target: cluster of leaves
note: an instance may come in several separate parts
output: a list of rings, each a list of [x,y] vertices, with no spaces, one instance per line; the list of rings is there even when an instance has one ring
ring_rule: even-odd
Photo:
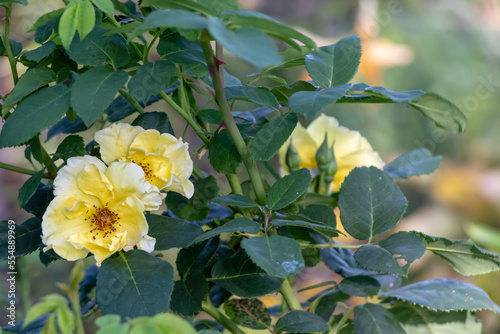
[[[150,330],[185,333],[214,333],[224,326],[234,333],[242,333],[238,326],[279,332],[308,333],[334,329],[339,333],[410,333],[443,329],[472,333],[481,331],[470,312],[486,309],[498,312],[498,308],[480,288],[460,281],[437,279],[400,286],[411,265],[428,250],[444,259],[461,275],[476,275],[500,269],[500,255],[484,251],[468,240],[453,240],[412,232],[398,232],[380,241],[380,233],[394,229],[406,210],[408,202],[393,179],[434,172],[441,160],[422,148],[397,158],[383,170],[364,167],[354,169],[345,180],[339,193],[329,196],[309,192],[313,180],[308,169],[301,169],[264,186],[265,198],[259,198],[254,182],[243,181],[241,193],[222,194],[213,175],[194,179],[195,195],[189,199],[170,192],[165,200],[169,210],[162,215],[148,214],[149,235],[156,238],[156,251],[180,248],[175,265],[180,278],[174,282],[174,266],[161,258],[136,249],[105,260],[99,270],[88,270],[79,287],[82,316],[92,307],[98,307],[105,316],[96,322],[102,333],[141,333]],[[86,146],[80,133],[96,123],[115,122],[139,112],[132,124],[174,134],[166,112],[144,112],[144,108],[162,98],[191,125],[209,150],[209,162],[219,174],[236,175],[243,161],[246,166],[271,159],[290,136],[300,118],[311,120],[326,106],[336,103],[399,103],[418,110],[438,126],[453,132],[462,132],[466,121],[463,112],[450,102],[433,93],[418,91],[397,92],[380,87],[349,83],[358,69],[362,49],[358,35],[346,37],[331,46],[317,47],[310,38],[265,15],[240,9],[236,1],[142,0],[139,10],[131,0],[72,0],[66,7],[43,15],[31,28],[40,47],[23,53],[14,41],[7,55],[11,61],[20,62],[29,68],[3,102],[2,116],[5,121],[0,137],[0,147],[27,145],[25,154],[37,170],[19,191],[19,205],[35,216],[16,227],[17,257],[40,250],[40,260],[47,265],[59,257],[53,252],[41,252],[41,218],[53,196],[52,187],[41,182],[43,178],[53,178],[58,168],[72,156],[95,154],[93,142]],[[314,267],[321,261],[345,279],[321,284],[325,289],[302,305],[297,303],[289,284],[305,267]],[[271,87],[242,84],[240,80],[226,72],[218,73],[219,64],[210,49],[210,40],[259,69],[251,83],[266,79],[277,84]],[[53,326],[68,310],[61,297],[47,297],[41,309],[38,327]],[[300,81],[290,84],[278,76],[280,70],[304,65],[313,81]],[[59,134],[68,134],[52,157],[45,153],[38,134],[48,128],[48,139]],[[334,209],[338,207],[346,233],[365,244],[345,246],[333,240],[339,235]],[[281,290],[285,300],[281,311],[266,308],[258,298]],[[223,111],[234,100],[248,101],[259,107],[250,111]],[[193,316],[204,310],[211,314],[217,322],[195,321]],[[349,296],[367,297],[367,303],[353,307],[347,306]],[[231,116],[243,141],[243,149],[225,119]],[[149,54],[155,45],[160,60],[149,62]],[[213,105],[212,109],[196,104],[195,95]],[[7,238],[3,238],[0,257],[7,258]],[[333,315],[338,306],[344,310],[345,316]],[[191,323],[164,313],[170,310]],[[2,237],[6,236],[7,223],[0,225]],[[279,50],[273,38],[288,47]],[[0,1],[3,6],[11,6],[16,1]],[[95,298],[88,293],[95,290]]]

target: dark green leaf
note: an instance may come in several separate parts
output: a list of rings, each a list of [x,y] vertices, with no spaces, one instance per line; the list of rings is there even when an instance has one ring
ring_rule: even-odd
[[[154,11],[146,17],[143,24],[134,30],[131,36],[135,36],[145,31],[152,30],[159,28],[170,28],[187,29],[204,30],[207,28],[206,17],[204,17],[186,10],[172,9],[167,9],[165,10],[158,10]]]
[[[274,219],[270,222],[272,226],[280,227],[287,226],[295,226],[309,228],[313,230],[317,231],[321,233],[325,233],[329,235],[333,235],[338,236],[339,231],[335,228],[327,225],[306,221],[302,220],[292,220],[278,219]]]
[[[128,80],[128,74],[122,70],[113,72],[108,68],[103,66],[93,68],[82,74],[78,77],[72,88],[71,100],[71,104],[73,108],[82,119],[87,126],[92,125],[104,112],[106,108],[110,105],[118,91]]]
[[[40,142],[39,136],[35,136],[30,140],[29,144],[30,152],[34,159],[40,163],[43,167],[43,159],[42,148]]]
[[[277,86],[272,88],[271,91],[276,97],[279,104],[284,104],[288,103],[289,97],[295,93],[301,91],[316,91],[316,87],[313,85],[305,81],[298,81],[293,84],[286,86]]]
[[[227,301],[224,305],[224,310],[227,316],[237,324],[248,328],[257,329],[267,329],[271,324],[271,319],[270,314],[264,303],[257,299],[234,299]]]
[[[178,271],[181,277],[185,277],[191,273],[203,270],[208,264],[212,258],[215,254],[219,245],[219,239],[220,238],[216,237],[201,243],[182,249],[179,253],[176,262]]]
[[[395,159],[384,168],[384,171],[390,176],[394,178],[407,178],[416,175],[429,174],[437,169],[442,160],[442,156],[432,156],[432,154],[427,148],[418,148],[402,155]]]
[[[266,70],[267,71],[271,70],[286,69],[298,66],[302,66],[305,65],[305,56],[311,52],[311,48],[304,45],[299,47],[295,46],[288,47],[288,48],[278,52],[282,55],[284,59],[282,64],[277,66],[271,67]]]
[[[392,235],[383,241],[379,242],[379,246],[390,252],[394,257],[396,259],[403,260],[407,263],[402,267],[407,271],[411,263],[418,259],[422,257],[426,249],[426,245],[424,239],[416,235],[409,232],[402,231]]]
[[[103,314],[119,314],[123,319],[144,316],[151,316],[168,310],[171,295],[173,287],[173,268],[169,263],[141,250],[132,250],[116,257],[106,259],[102,264],[97,276],[96,295],[96,301]]]
[[[306,267],[314,267],[320,263],[321,261],[320,250],[316,248],[303,248],[301,252],[304,259],[304,263]]]
[[[260,30],[248,26],[244,26],[232,31],[226,28],[225,23],[214,17],[208,18],[208,29],[213,38],[228,50],[237,56],[259,68],[282,64],[282,57],[279,53],[275,43]]]
[[[54,197],[53,192],[53,187],[50,187],[42,183],[41,182],[35,193],[27,203],[24,207],[24,210],[34,215],[39,218],[42,218],[43,214],[44,214],[47,207]]]
[[[210,162],[214,169],[220,173],[227,174],[236,174],[236,170],[241,163],[242,159],[236,147],[227,130],[223,129],[214,134],[210,141],[209,146],[209,158]]]
[[[337,201],[335,197],[323,195],[315,193],[306,193],[304,197],[300,199],[297,203],[298,204],[302,206],[307,206],[305,207],[315,204],[324,204],[325,206],[336,207],[336,205]]]
[[[296,114],[292,113],[288,113],[271,120],[260,128],[249,145],[249,149],[254,159],[258,160],[267,161],[271,159],[287,140],[295,128],[298,122],[298,118]]]
[[[15,232],[15,238],[16,243],[15,248],[15,257],[22,256],[29,254],[38,249],[41,242],[41,237],[42,233],[41,222],[42,222],[40,218],[33,217],[27,220],[20,225],[16,225]],[[1,245],[2,249],[7,250],[7,245]]]
[[[364,304],[356,307],[354,315],[354,332],[357,334],[385,334],[389,333],[394,334],[404,334],[406,333],[395,316],[382,306],[380,305],[369,303]]]
[[[45,58],[51,54],[54,50],[56,46],[56,45],[53,41],[49,41],[38,48],[27,52],[25,53],[25,57],[29,60],[38,62],[39,61]]]
[[[7,120],[4,124],[0,136],[0,148],[11,146],[19,145],[28,140],[41,131],[46,129],[59,121],[69,108],[70,98],[70,90],[62,85],[51,86],[44,88],[28,97],[19,103],[16,109]]]
[[[162,133],[168,133],[175,136],[175,134],[171,124],[167,115],[165,112],[158,112],[149,112],[139,115],[131,124],[135,126],[140,126],[145,129],[154,129]]]
[[[244,232],[248,233],[255,234],[259,232],[261,228],[261,224],[244,217],[239,217],[228,222],[221,226],[208,231],[199,236],[190,242],[190,245],[201,242],[223,233],[227,233]]]
[[[211,9],[215,11],[216,15],[220,15],[223,11],[229,10],[240,9],[240,7],[237,0],[219,0],[215,1],[211,0],[198,0],[197,2],[211,8]]]
[[[347,295],[363,297],[370,297],[375,295],[379,293],[381,286],[379,282],[374,278],[370,276],[362,275],[357,276],[352,276],[344,278],[338,286],[340,290]]]
[[[176,63],[188,64],[199,63],[203,64],[206,68],[206,62],[200,42],[187,40],[178,33],[169,33],[171,34],[166,34],[161,37],[157,47],[157,51],[161,58],[167,59]]]
[[[237,194],[230,194],[224,196],[218,197],[212,200],[212,202],[213,202],[223,205],[247,208],[259,207],[259,204],[258,204],[248,197],[243,195]]]
[[[244,298],[254,298],[273,293],[280,289],[283,282],[282,278],[273,277],[268,275],[251,261],[242,249],[228,258],[223,259],[219,261],[213,266],[212,271],[213,282],[218,284],[235,295]]]
[[[442,258],[452,266],[454,270],[463,275],[478,275],[500,270],[500,254],[487,251],[475,245],[473,241],[469,239],[456,240],[438,237],[433,237],[422,233],[412,232],[417,236],[424,239],[427,245],[426,248]]]
[[[361,53],[361,45],[359,35],[352,35],[342,39],[336,43],[329,46],[324,46],[317,49],[305,57],[306,68],[310,76],[318,86],[324,89],[348,83],[356,73],[360,63]]]
[[[280,107],[275,97],[268,89],[264,87],[246,86],[233,86],[231,87],[226,87],[225,90],[227,100],[235,99],[239,99],[252,102],[260,105],[269,107],[276,110]]]
[[[241,243],[241,245],[253,262],[266,271],[269,275],[284,278],[296,275],[304,268],[304,261],[301,253],[301,249],[299,243],[293,239],[277,235],[273,235],[270,237],[265,236],[261,237],[255,237],[248,239],[244,239]]]
[[[51,82],[55,81],[55,74],[52,70],[45,68],[40,68],[36,67],[30,70],[29,70],[22,75],[10,94],[6,98],[2,108],[3,112],[2,115],[4,115],[18,102],[24,97],[32,92],[45,85]]]
[[[336,228],[336,217],[333,209],[329,206],[321,204],[311,204],[301,211],[300,215],[304,216],[310,219],[333,228]]]
[[[292,173],[280,179],[275,183],[274,183],[269,191],[267,199],[267,204],[271,210],[278,210],[290,204],[306,192],[312,180],[310,173],[308,169],[303,168]]]
[[[253,11],[239,9],[241,10],[234,10],[226,11],[223,15],[230,15],[230,22],[238,26],[251,26],[263,31],[269,35],[285,42],[290,43],[291,38],[301,42],[310,48],[316,48],[316,45],[313,40],[285,24],[274,19],[273,18],[261,13]],[[290,44],[295,46],[296,42]]]
[[[350,296],[345,294],[338,290],[334,292],[326,295],[320,298],[316,305],[314,313],[322,317],[325,321],[329,320],[335,310],[338,303],[343,301],[349,298]]]
[[[198,313],[202,310],[201,305],[208,292],[208,284],[205,277],[199,272],[194,272],[185,280],[175,281],[170,308],[176,313],[185,316],[190,316]]]
[[[325,107],[336,102],[336,101],[342,97],[351,86],[351,83],[339,86],[332,87],[321,91],[300,91],[290,96],[289,101],[289,108],[295,112],[304,115],[307,120],[312,118],[321,110]]]
[[[316,314],[300,310],[294,310],[281,317],[276,324],[275,330],[280,331],[284,331],[292,333],[310,333],[318,331],[325,331],[329,329],[329,327],[325,320]]]
[[[399,188],[392,178],[382,171],[374,167],[357,167],[349,173],[341,187],[339,197],[340,218],[347,233],[360,240],[371,240],[374,235],[391,229],[398,223],[405,211],[407,206],[407,201]]]
[[[85,147],[84,141],[82,137],[77,135],[70,135],[63,140],[59,145],[54,156],[54,160],[58,159],[62,159],[66,162],[70,157],[78,156],[82,156],[87,154]]]
[[[87,37],[81,41],[78,37],[74,38],[69,51],[69,56],[79,64],[91,66],[101,66],[110,63],[114,68],[118,68],[124,66],[129,62],[130,56],[125,40],[121,35],[117,34],[110,36],[106,36],[108,30],[97,25]]]
[[[173,248],[184,248],[195,238],[203,233],[203,230],[196,224],[185,220],[169,217],[151,214],[147,214],[146,217],[149,227],[149,231],[148,235],[156,239],[155,250],[165,250]]]
[[[128,83],[128,87],[131,94],[134,98],[140,102],[145,103],[154,95],[166,88],[170,82],[174,74],[175,74],[176,66],[172,61],[161,61],[147,63],[140,66],[137,72]]]
[[[41,16],[33,25],[28,31],[28,32],[32,32],[36,30],[39,26],[48,21],[59,16],[64,12],[65,8],[61,8],[47,13]]]
[[[205,5],[201,2],[190,0],[185,0],[181,1],[175,0],[143,0],[140,5],[141,9],[143,7],[157,6],[161,8],[167,8],[182,9],[207,14],[210,16],[214,16],[218,14],[212,9],[212,5]]]
[[[380,247],[376,245],[367,245],[361,247],[354,253],[354,257],[357,263],[362,267],[366,269],[380,273],[397,275],[402,276],[406,276],[408,272],[408,268],[402,268],[398,263],[391,252]]]
[[[414,283],[382,294],[381,297],[390,297],[416,304],[435,310],[446,311],[459,311],[463,310],[474,311],[486,309],[500,313],[500,307],[494,303],[484,291],[477,287],[469,283],[448,279],[441,279],[435,279]]]
[[[49,39],[53,32],[55,27],[58,22],[58,18],[56,17],[54,18],[49,20],[40,25],[36,30],[34,36],[35,42],[42,44]]]

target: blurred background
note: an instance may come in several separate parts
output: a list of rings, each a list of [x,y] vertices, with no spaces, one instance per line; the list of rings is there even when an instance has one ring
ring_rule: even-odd
[[[454,238],[472,238],[480,246],[491,251],[500,252],[500,109],[500,2],[493,0],[422,0],[418,1],[376,0],[239,0],[241,7],[262,12],[291,25],[314,39],[319,46],[335,43],[339,39],[353,33],[360,34],[363,50],[359,73],[352,81],[382,86],[394,90],[409,90],[418,89],[435,92],[456,103],[467,114],[469,121],[465,133],[457,135],[441,131],[416,111],[400,105],[335,105],[324,110],[326,114],[337,117],[342,125],[360,131],[381,155],[386,163],[403,153],[419,147],[426,147],[435,155],[443,155],[443,162],[438,171],[428,176],[417,177],[399,183],[411,206],[399,226],[399,230],[418,230],[430,235]],[[412,265],[409,278],[403,283],[439,277],[454,278],[471,282],[486,290],[496,303],[500,304],[500,272],[473,277],[461,277],[436,256],[428,254]],[[30,0],[28,7],[13,5],[12,38],[22,43],[26,50],[36,48],[32,33],[25,33],[39,16],[64,5],[60,0]],[[36,289],[31,289],[31,302],[37,302],[41,296],[57,291],[54,281],[68,282],[67,272],[73,264],[57,261],[46,270],[33,255],[25,259],[31,264],[27,283],[36,284]],[[0,209],[3,219],[13,219],[19,224],[31,216],[17,207],[17,191],[28,177],[0,169]],[[23,167],[30,168],[29,162],[24,159],[23,148],[0,149],[0,161]],[[227,71],[247,82],[246,75],[256,72],[253,67],[227,55]],[[312,285],[326,278],[321,275],[331,275],[329,271],[317,268],[306,270],[297,281],[300,286]],[[6,56],[0,59],[0,92],[4,97],[12,88],[12,80]],[[484,333],[500,333],[500,322],[498,316],[488,312],[479,312],[484,324]],[[304,67],[282,73],[289,84],[299,79],[309,80]],[[49,152],[53,152],[64,136],[60,135],[46,143]],[[4,321],[5,290],[0,299],[0,324]],[[193,154],[200,145],[196,138],[192,138],[191,149]],[[93,131],[82,134],[87,142],[92,141]],[[183,127],[181,120],[173,117],[172,123]],[[165,110],[167,106],[155,105],[154,110]],[[272,160],[273,165],[278,167],[277,160]],[[3,20],[4,12],[1,8],[0,16]]]

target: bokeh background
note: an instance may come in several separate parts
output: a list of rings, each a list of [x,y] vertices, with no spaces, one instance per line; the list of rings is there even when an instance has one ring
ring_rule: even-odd
[[[500,2],[496,0],[281,0],[238,0],[243,8],[260,11],[293,26],[315,39],[318,45],[328,45],[349,34],[358,33],[362,39],[363,53],[359,73],[353,81],[382,86],[394,90],[420,89],[437,93],[451,100],[464,110],[470,120],[464,134],[456,135],[441,131],[416,111],[400,105],[335,105],[324,110],[326,114],[337,117],[342,125],[358,130],[366,137],[387,163],[399,155],[418,147],[425,147],[436,155],[443,155],[443,162],[438,171],[428,176],[417,177],[399,183],[410,203],[409,210],[398,227],[401,230],[418,230],[430,235],[454,238],[473,238],[479,246],[500,253]],[[454,278],[471,282],[486,290],[496,303],[500,305],[500,272],[473,277],[461,277],[436,256],[426,255],[412,266],[409,277],[405,282],[441,277]],[[67,282],[71,263],[59,261],[46,268],[37,262],[36,254],[26,258],[30,268],[21,283],[30,286],[30,299],[33,304],[43,295],[58,291],[55,281]],[[25,33],[40,15],[64,6],[61,0],[29,0],[30,6],[14,5],[11,37],[22,43],[26,50],[36,48],[32,33]],[[0,169],[0,219],[14,219],[18,224],[31,217],[17,205],[17,190],[29,177]],[[30,168],[29,162],[24,159],[23,148],[0,149],[0,161],[23,167]],[[298,285],[307,286],[332,277],[328,270],[317,268],[304,271],[298,279]],[[253,67],[227,55],[228,71],[248,82],[247,75],[256,72]],[[4,96],[11,91],[13,85],[6,56],[0,59],[0,94]],[[484,324],[484,333],[500,333],[499,317],[489,312],[479,312]],[[296,68],[283,74],[289,83],[308,78],[304,68]],[[1,269],[0,324],[4,324],[5,287]],[[49,152],[53,152],[64,136],[60,135],[45,143]],[[193,135],[190,139],[193,156],[200,143]],[[92,129],[82,135],[87,142],[92,140]],[[173,116],[172,124],[184,128],[181,120]],[[154,110],[168,110],[159,101]],[[0,15],[2,21],[5,14],[1,8]],[[265,302],[271,304],[278,301],[270,299]],[[277,159],[271,162],[278,169]]]

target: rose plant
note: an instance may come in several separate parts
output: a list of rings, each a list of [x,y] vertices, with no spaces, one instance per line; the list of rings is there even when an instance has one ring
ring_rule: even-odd
[[[19,191],[19,206],[35,216],[16,226],[16,252],[8,249],[7,220],[2,223],[1,256],[4,260],[37,252],[45,266],[55,261],[76,261],[68,285],[60,285],[63,293],[46,296],[29,310],[22,320],[4,327],[5,332],[83,333],[85,320],[93,313],[100,333],[217,333],[224,329],[232,333],[248,333],[259,330],[275,333],[432,333],[440,331],[480,333],[482,328],[473,315],[478,310],[500,311],[484,291],[469,283],[445,278],[402,284],[411,264],[428,251],[439,256],[461,275],[483,274],[500,269],[499,254],[487,252],[468,240],[454,240],[413,231],[392,232],[407,209],[407,201],[394,179],[432,173],[442,160],[425,149],[416,149],[386,164],[362,135],[341,125],[335,118],[320,113],[325,107],[341,103],[397,103],[417,110],[439,127],[455,133],[464,131],[467,117],[451,102],[434,93],[419,91],[397,91],[350,82],[358,70],[361,54],[360,38],[353,34],[331,45],[318,47],[309,37],[264,14],[241,9],[235,0],[144,0],[138,5],[130,0],[65,0],[66,7],[42,15],[31,28],[38,48],[27,51],[9,36],[12,11],[28,0],[0,0],[6,11],[0,51],[10,62],[15,88],[3,98],[0,148],[25,145],[25,156],[33,164],[33,170],[0,163],[1,169],[31,175]],[[309,286],[322,291],[302,303],[293,287],[295,278],[306,267],[313,267],[322,262],[342,279]],[[230,73],[224,61],[226,51],[257,68],[246,85]],[[289,83],[280,76],[285,70],[304,65],[312,80]],[[259,298],[278,293],[282,296],[282,306],[267,308]],[[51,154],[41,142],[45,137],[59,136],[62,141]],[[168,118],[175,114],[185,119],[186,128],[173,128]],[[184,135],[189,126],[202,143],[200,148]],[[336,239],[344,230],[355,242],[344,244]],[[176,260],[168,261],[161,251],[177,249]],[[82,259],[93,255],[96,264],[85,269]],[[94,140],[86,143],[78,133],[94,134]],[[201,169],[200,159],[208,157],[211,168]],[[279,155],[278,172],[268,161]],[[206,311],[213,322],[196,317]],[[17,71],[21,64],[27,69],[21,76]],[[335,212],[339,212],[340,231]]]

